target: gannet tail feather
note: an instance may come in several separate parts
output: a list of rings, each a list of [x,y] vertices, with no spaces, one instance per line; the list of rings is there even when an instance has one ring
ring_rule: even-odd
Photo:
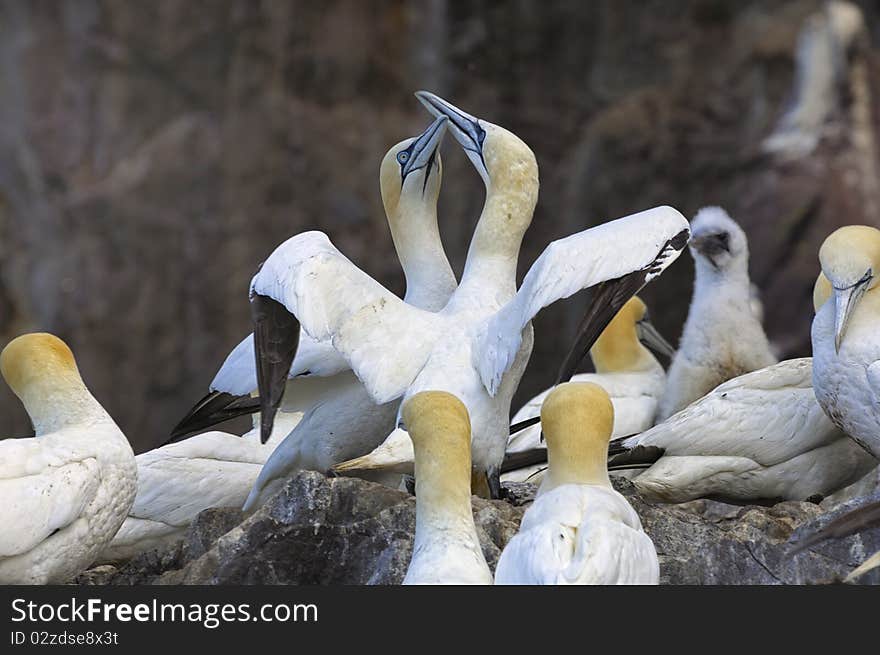
[[[530,449],[506,454],[502,463],[500,470],[502,475],[509,472],[514,471],[531,466],[547,463],[547,448],[534,448]]]
[[[611,456],[608,461],[609,469],[635,468],[641,465],[651,465],[661,458],[665,452],[665,449],[655,446],[649,446],[637,445],[632,448]]]
[[[509,432],[512,435],[536,424],[540,423],[540,415],[538,415],[510,425]]]
[[[172,430],[169,438],[163,445],[187,435],[213,426],[217,424],[240,416],[249,415],[259,411],[260,407],[259,399],[246,395],[239,396],[224,392],[211,391],[196,403],[194,407],[184,416]]]

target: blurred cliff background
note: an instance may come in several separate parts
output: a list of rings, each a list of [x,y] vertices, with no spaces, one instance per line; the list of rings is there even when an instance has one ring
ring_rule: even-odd
[[[404,285],[383,214],[377,184],[379,160],[391,144],[421,131],[429,119],[411,92],[429,88],[472,113],[515,131],[534,149],[540,166],[541,197],[520,257],[521,275],[550,240],[656,204],[672,204],[690,217],[704,204],[721,204],[743,225],[750,239],[752,278],[762,292],[767,330],[782,357],[807,355],[818,245],[834,227],[850,223],[878,224],[877,143],[879,6],[798,0],[771,2],[700,0],[512,2],[211,0],[0,0],[0,341],[26,331],[52,330],[71,344],[88,385],[141,452],[156,444],[203,393],[226,354],[250,330],[247,287],[257,265],[284,239],[304,229],[322,229],[356,263],[399,294]],[[451,138],[444,148],[444,185],[440,203],[441,232],[457,273],[484,198],[481,181]],[[552,382],[588,298],[578,297],[544,312],[536,324],[536,348],[519,393],[520,401]],[[680,335],[691,293],[692,263],[687,253],[644,293],[658,327],[674,343]],[[5,385],[0,392],[3,435],[28,433],[27,417]]]

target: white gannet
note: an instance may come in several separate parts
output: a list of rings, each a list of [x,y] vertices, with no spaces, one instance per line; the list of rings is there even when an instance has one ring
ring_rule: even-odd
[[[641,299],[635,296],[629,300],[608,325],[590,349],[590,353],[596,372],[575,375],[570,380],[574,382],[593,382],[601,386],[610,395],[614,410],[614,422],[612,437],[627,436],[642,432],[652,426],[657,410],[657,404],[665,386],[666,372],[644,344],[671,358],[675,352],[650,322],[647,307]],[[507,448],[507,454],[542,447],[540,423],[511,434]],[[527,402],[514,416],[511,423],[516,424],[539,415],[541,407],[552,388],[542,392]],[[502,475],[502,481],[538,481],[534,476],[543,465],[522,468]]]
[[[412,557],[403,584],[493,584],[492,574],[482,552],[476,530],[471,504],[470,420],[467,409],[459,399],[445,392],[425,391],[413,396],[403,404],[401,411],[414,447],[416,486],[416,526]]]
[[[850,65],[847,60],[854,45],[867,33],[861,9],[854,3],[836,0],[824,4],[823,8],[807,17],[799,33],[795,54],[795,71],[793,91],[787,107],[771,134],[761,144],[762,150],[785,159],[803,158],[814,150],[828,129],[829,118],[844,104],[841,97],[847,90]]]
[[[0,447],[0,584],[36,584],[63,583],[87,568],[106,545],[123,522],[135,497],[136,467],[133,452],[125,436],[87,388],[81,378],[72,353],[64,342],[51,334],[35,333],[21,336],[10,342],[0,355],[0,371],[29,414],[36,437],[2,440]]]
[[[612,488],[606,466],[608,444],[614,422],[614,409],[606,390],[594,383],[570,382],[559,385],[548,394],[541,409],[541,418],[547,443],[548,470],[533,503],[525,512],[519,531],[503,550],[496,569],[495,584],[659,584],[659,563],[652,541],[643,531],[639,517],[623,496]]]
[[[446,131],[447,118],[439,116],[421,135],[399,142],[387,152],[380,165],[380,191],[393,242],[404,272],[406,283],[405,301],[418,307],[433,311],[443,307],[456,287],[457,281],[443,249],[438,227],[436,209],[442,177],[442,164],[438,150]],[[173,439],[235,417],[260,411],[259,400],[250,396],[258,387],[253,334],[249,334],[231,351],[212,380],[209,391],[178,424],[170,434]],[[290,413],[302,413],[333,396],[338,389],[352,385],[350,366],[330,344],[317,342],[301,330],[289,336],[283,347],[295,347],[296,355],[290,367],[279,410]],[[290,337],[299,334],[299,343],[289,344]]]
[[[651,500],[678,503],[709,496],[728,502],[745,502],[765,500],[803,500],[816,495],[827,495],[855,481],[876,466],[876,462],[830,422],[815,399],[812,386],[812,358],[802,358],[782,362],[729,380],[676,414],[645,432],[612,445],[611,467],[634,463],[650,463],[650,467],[632,480],[642,495]]]
[[[855,225],[840,228],[827,237],[819,250],[819,258],[825,282],[817,282],[827,289],[827,300],[817,311],[812,324],[812,343],[814,354],[813,384],[818,401],[830,419],[865,449],[880,460],[880,319],[880,293],[877,289],[880,270],[880,230],[873,227]]]
[[[260,442],[258,418],[252,430],[241,436],[219,431],[201,433],[185,440],[160,447],[136,456],[137,470],[137,495],[125,521],[99,557],[99,561],[108,562],[126,560],[142,552],[162,546],[182,538],[190,524],[200,512],[212,507],[241,507],[269,456],[278,444],[299,422],[300,414],[280,411],[274,423],[272,435],[265,445]]]
[[[422,390],[443,390],[459,397],[467,406],[472,422],[472,462],[476,473],[486,476],[492,497],[500,496],[500,469],[509,433],[509,406],[532,349],[531,319],[545,306],[593,285],[602,285],[587,313],[573,360],[577,362],[627,299],[664,270],[677,257],[689,237],[687,221],[671,207],[659,207],[600,225],[551,243],[533,265],[516,292],[516,264],[521,241],[531,220],[538,193],[537,162],[528,146],[508,130],[465,113],[432,94],[419,92],[418,96],[432,111],[449,117],[451,131],[482,176],[486,187],[486,200],[470,246],[461,283],[445,308],[435,315],[407,306],[340,254],[322,232],[296,235],[277,249],[254,278],[251,288],[252,304],[285,307],[314,339],[331,342],[346,358],[377,402],[410,397]],[[336,471],[376,469],[370,455],[335,467]],[[411,464],[413,450],[403,442],[390,446],[387,440],[378,450],[401,452]],[[573,374],[567,361],[560,376],[567,380]],[[281,380],[266,380],[269,395]],[[388,438],[405,441],[399,430]],[[264,339],[275,339],[268,330]]]
[[[739,375],[771,365],[777,361],[762,327],[753,310],[748,270],[748,248],[746,236],[740,227],[720,207],[707,207],[700,210],[691,223],[692,237],[688,247],[695,262],[695,279],[693,296],[679,347],[668,370],[666,386],[656,420],[662,421],[710,391],[723,382]]]
[[[279,402],[278,390],[284,394],[280,407],[287,412],[304,411],[302,420],[278,446],[266,462],[245,502],[244,509],[249,512],[274,493],[288,476],[301,469],[325,471],[335,464],[370,451],[394,429],[399,403],[395,401],[376,403],[332,345],[318,342],[305,334],[298,343],[287,340],[290,333],[300,334],[299,326],[285,327],[286,311],[272,314],[281,337],[278,341],[286,351],[284,363],[270,373],[280,380],[288,378],[286,383],[273,389],[272,405]],[[447,124],[447,117],[438,117],[422,135],[401,142],[390,149],[380,165],[380,189],[392,236],[406,279],[406,293],[402,302],[429,313],[442,309],[455,289],[457,282],[442,246],[437,219],[437,202],[442,180],[442,167],[438,149]],[[313,355],[320,351],[331,351],[331,372],[343,370],[320,382],[314,378],[319,364]],[[250,358],[246,384],[257,384],[252,336],[249,345]],[[309,384],[305,398],[298,397],[301,383]],[[303,344],[309,346],[305,356],[300,355]],[[281,354],[274,352],[273,361],[280,361]],[[271,409],[261,417],[271,416]],[[290,365],[290,355],[296,354]]]

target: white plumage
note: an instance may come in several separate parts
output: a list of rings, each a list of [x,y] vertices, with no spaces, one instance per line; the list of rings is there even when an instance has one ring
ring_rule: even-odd
[[[525,512],[519,531],[506,546],[499,560],[495,575],[495,584],[657,584],[659,580],[659,563],[652,541],[643,531],[639,517],[623,496],[611,488],[605,462],[614,415],[614,410],[607,393],[595,383],[570,383],[557,386],[547,397],[541,411],[548,447],[548,471],[532,505]]]
[[[208,432],[140,454],[136,458],[138,477],[137,496],[124,522],[100,557],[100,561],[119,561],[182,538],[193,519],[201,512],[212,507],[241,507],[266,461],[279,442],[299,422],[300,414],[281,412],[276,420],[271,438],[264,444],[260,443],[259,426],[242,436],[216,431]]]
[[[337,463],[368,452],[393,430],[398,408],[398,402],[375,402],[347,363],[329,342],[319,342],[304,334],[292,364],[290,376],[301,376],[287,381],[281,411],[303,411],[302,420],[278,446],[266,462],[245,501],[244,509],[251,512],[276,491],[286,477],[301,469],[325,471]],[[380,166],[380,186],[393,240],[406,277],[406,294],[401,302],[428,312],[437,311],[445,305],[456,286],[456,280],[445,254],[438,229],[436,207],[441,183],[442,167],[437,149],[447,121],[441,117],[419,137],[405,140],[390,149]],[[332,276],[337,256],[350,264],[322,233],[308,232],[295,237],[313,246],[319,265]],[[257,275],[278,284],[291,273],[285,267],[293,262],[284,262],[273,254]],[[329,299],[336,301],[351,291],[344,278],[334,279]],[[252,337],[250,343],[250,380],[255,384]],[[403,152],[407,155],[406,163],[399,161]],[[332,372],[329,378],[313,377]],[[333,354],[322,359],[328,351]]]
[[[771,365],[777,361],[759,320],[753,310],[752,294],[748,272],[748,246],[746,236],[738,224],[720,207],[707,207],[700,210],[691,223],[692,237],[689,248],[695,262],[695,278],[693,296],[679,347],[668,371],[666,388],[655,420],[662,421],[710,391],[723,382],[739,375]]]
[[[590,352],[597,372],[573,375],[571,382],[595,382],[609,394],[614,408],[613,438],[640,433],[652,426],[659,399],[665,387],[666,373],[657,360],[641,342],[643,330],[650,343],[668,353],[672,350],[647,321],[647,307],[635,295],[618,313],[597,340]],[[507,453],[519,452],[541,447],[541,425],[539,423],[509,435]],[[511,425],[539,415],[543,403],[551,388],[530,399],[513,417]],[[544,469],[543,465],[525,467],[502,475],[502,481],[539,481],[538,473]]]
[[[830,419],[865,449],[880,459],[880,317],[880,293],[877,289],[880,269],[880,230],[866,226],[846,226],[832,233],[823,243],[819,255],[823,273],[817,283],[817,295],[822,303],[814,318],[812,326],[812,341],[815,362],[813,380],[817,399]],[[819,293],[819,286],[826,286],[824,293]]]
[[[853,482],[870,470],[877,463],[853,443],[828,420],[815,398],[812,386],[812,358],[802,358],[782,362],[738,377],[719,386],[707,395],[648,431],[624,441],[623,446],[628,449],[653,446],[664,450],[662,457],[633,480],[641,494],[651,499],[676,503],[709,496],[736,501],[751,501],[763,499],[803,500],[816,494],[827,495]]]
[[[614,490],[596,485],[566,484],[538,496],[524,514],[518,534],[513,537],[503,552],[496,569],[495,584],[539,585],[610,584],[656,584],[659,579],[659,565],[653,544],[643,531],[639,517],[623,496]]]
[[[28,334],[13,340],[4,350],[0,360],[3,376],[22,401],[32,420],[36,436],[28,439],[8,439],[0,442],[0,538],[0,584],[32,584],[63,583],[89,566],[121,525],[135,497],[136,469],[133,452],[122,432],[86,388],[79,375],[72,353],[59,338],[46,334]]]
[[[673,208],[659,207],[589,229],[549,245],[528,272],[520,290],[515,292],[516,260],[523,235],[531,220],[538,192],[537,166],[530,148],[508,130],[470,116],[430,94],[422,94],[437,112],[447,110],[454,135],[468,152],[479,146],[478,166],[487,181],[487,198],[472,241],[461,283],[444,309],[434,315],[406,305],[342,256],[322,233],[300,234],[276,249],[252,283],[252,292],[280,302],[298,318],[306,332],[319,341],[329,341],[345,357],[377,403],[410,396],[423,390],[445,390],[464,401],[472,418],[473,467],[488,474],[490,481],[500,468],[507,441],[510,403],[531,352],[532,340],[531,318],[543,307],[584,288],[644,270],[643,282],[659,274],[680,252],[669,242],[687,235],[687,221]],[[336,467],[341,472],[375,467],[369,455]],[[385,452],[407,452],[404,444],[399,448],[382,447]]]

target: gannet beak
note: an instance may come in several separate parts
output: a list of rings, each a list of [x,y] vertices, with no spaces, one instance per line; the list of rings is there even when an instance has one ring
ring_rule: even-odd
[[[726,231],[719,233],[712,233],[699,235],[691,238],[689,245],[693,250],[702,254],[717,270],[718,266],[715,260],[716,255],[730,252],[729,235]]]
[[[480,124],[479,119],[456,107],[447,101],[427,91],[419,91],[414,94],[428,111],[437,117],[444,116],[448,118],[451,132],[463,149],[487,185],[489,184],[489,175],[483,155],[483,145],[486,133]]]
[[[849,321],[855,308],[867,289],[873,277],[870,270],[860,281],[846,288],[841,289],[834,286],[833,292],[835,303],[835,350],[838,354]]]
[[[644,318],[636,324],[636,328],[639,341],[647,347],[655,352],[664,356],[671,360],[675,354],[675,350],[648,319]]]
[[[438,116],[431,124],[412,144],[408,149],[408,158],[402,169],[402,181],[413,171],[428,167],[425,177],[425,186],[430,173],[430,169],[436,157],[436,153],[445,135],[449,119],[445,116]]]
[[[251,310],[254,327],[255,360],[261,413],[261,443],[265,444],[270,437],[275,417],[283,396],[289,371],[298,347],[300,325],[295,316],[287,310],[285,306],[269,297],[253,293],[251,299]]]

